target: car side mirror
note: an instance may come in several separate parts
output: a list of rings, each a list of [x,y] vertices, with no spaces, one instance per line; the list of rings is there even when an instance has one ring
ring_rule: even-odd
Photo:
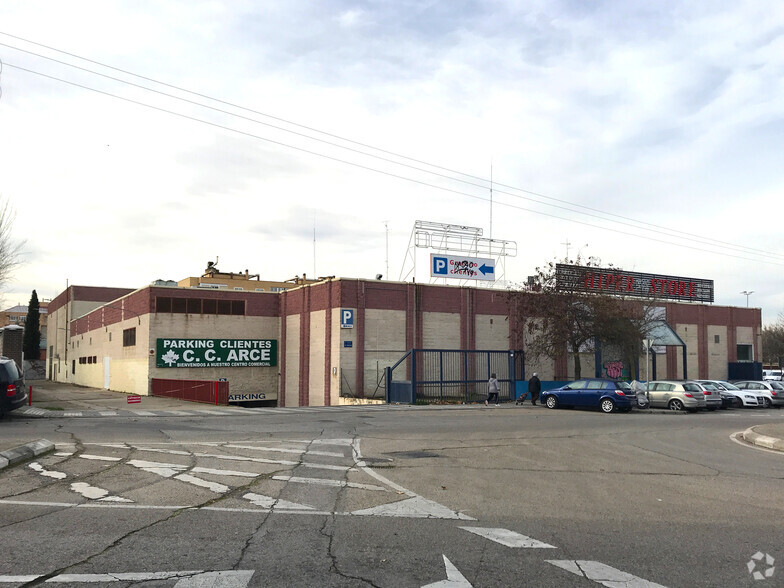
[[[561,389],[566,390],[571,390],[571,387],[567,386],[565,386]]]

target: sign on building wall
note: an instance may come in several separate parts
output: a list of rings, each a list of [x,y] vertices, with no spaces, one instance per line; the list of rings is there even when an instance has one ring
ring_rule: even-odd
[[[621,271],[616,269],[607,269],[560,264],[556,264],[556,290],[568,291],[600,292],[608,294],[693,302],[714,302],[714,289],[713,280],[670,276],[666,275]]]
[[[341,316],[341,328],[354,328],[354,309],[340,309]]]
[[[442,278],[469,279],[489,281],[493,281],[496,279],[495,270],[495,261],[491,259],[472,257],[464,257],[448,255],[431,254],[431,277]]]
[[[156,346],[156,366],[160,368],[209,367],[268,367],[277,365],[277,340],[261,339],[195,339],[173,338],[158,338]]]

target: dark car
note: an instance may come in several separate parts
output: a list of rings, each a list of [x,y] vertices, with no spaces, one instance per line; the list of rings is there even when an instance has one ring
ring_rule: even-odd
[[[24,380],[21,371],[15,361],[9,358],[0,356],[0,418],[6,413],[16,409],[24,405],[27,401],[28,397],[25,388]]]
[[[617,409],[625,412],[630,410],[636,399],[628,382],[609,379],[592,378],[575,381],[559,388],[545,391],[541,396],[541,402],[552,409],[562,406],[587,407],[599,408],[606,413],[610,413]]]

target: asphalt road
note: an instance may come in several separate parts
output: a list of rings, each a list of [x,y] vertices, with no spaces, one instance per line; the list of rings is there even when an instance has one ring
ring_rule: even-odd
[[[784,412],[732,410],[706,414],[640,413],[605,415],[597,412],[506,407],[395,407],[390,406],[250,410],[246,415],[32,419],[12,415],[0,424],[0,438],[45,438],[57,444],[56,452],[0,472],[0,586],[42,585],[143,586],[609,586],[613,587],[784,586],[784,455],[741,444],[730,436],[753,425],[783,422]]]

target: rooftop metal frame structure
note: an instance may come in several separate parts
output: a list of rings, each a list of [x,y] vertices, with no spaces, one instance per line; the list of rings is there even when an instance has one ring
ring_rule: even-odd
[[[476,257],[487,257],[496,260],[495,281],[482,283],[496,288],[498,284],[505,284],[505,257],[517,255],[517,243],[513,241],[483,238],[483,228],[418,220],[414,223],[399,279],[401,281],[416,280],[416,252],[418,248],[431,249],[442,254],[459,254]],[[446,282],[448,278],[437,278],[430,276],[428,271],[429,283]],[[475,284],[477,280],[459,279],[459,285]]]

